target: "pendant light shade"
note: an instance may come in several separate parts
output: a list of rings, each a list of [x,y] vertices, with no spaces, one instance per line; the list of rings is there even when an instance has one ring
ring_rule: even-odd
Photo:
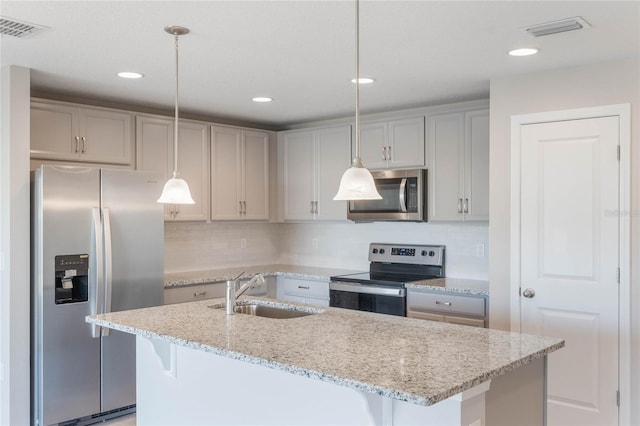
[[[363,167],[361,161],[359,165],[354,164],[348,169],[344,173],[341,179],[338,192],[334,198],[334,200],[367,200],[382,199],[376,188],[374,180],[369,170]]]
[[[168,204],[196,204],[190,193],[188,185],[183,179],[179,178],[178,167],[178,133],[179,125],[178,100],[179,88],[178,84],[179,80],[179,61],[178,52],[179,54],[178,44],[179,36],[184,35],[189,33],[189,29],[178,26],[170,26],[163,29],[168,33],[175,37],[175,109],[174,132],[174,168],[172,177],[165,184],[161,195],[157,202]]]
[[[360,133],[359,110],[359,88],[360,84],[359,67],[359,1],[356,0],[355,4],[356,8],[355,12],[356,20],[356,49],[355,73],[356,97],[355,120],[355,156],[353,159],[351,167],[345,171],[341,179],[338,192],[333,199],[337,201],[342,200],[377,200],[382,199],[376,188],[374,179],[368,169],[365,168],[360,157]]]
[[[167,204],[195,204],[195,201],[192,199],[188,185],[185,180],[178,177],[174,173],[174,176],[168,180],[165,184],[161,195],[157,202]]]

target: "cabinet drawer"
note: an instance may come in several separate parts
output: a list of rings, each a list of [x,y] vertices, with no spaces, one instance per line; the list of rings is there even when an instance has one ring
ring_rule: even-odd
[[[225,297],[226,291],[226,284],[224,283],[215,283],[200,285],[178,287],[165,289],[164,293],[165,299],[165,304],[169,304],[187,302],[214,298]]]
[[[485,317],[485,302],[484,298],[451,295],[447,293],[426,293],[414,291],[409,291],[407,300],[408,310],[429,311],[435,311],[445,313],[456,313],[474,316]]]
[[[278,293],[287,296],[296,296],[306,298],[324,299],[329,300],[329,285],[328,281],[308,280],[285,277],[279,277],[278,284]]]
[[[407,317],[412,318],[434,321],[443,322],[444,320],[444,316],[442,315],[423,312],[407,310]]]
[[[480,319],[470,318],[456,316],[452,316],[444,315],[444,321],[448,323],[464,325],[477,327],[484,328],[485,326],[485,321]]]

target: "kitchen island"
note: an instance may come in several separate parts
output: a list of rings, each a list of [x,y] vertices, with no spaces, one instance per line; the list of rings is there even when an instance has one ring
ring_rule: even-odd
[[[285,307],[314,313],[300,318],[276,319],[239,314],[226,316],[223,299],[214,299],[88,317],[87,322],[137,335],[138,424],[392,424],[485,425],[485,396],[492,379],[531,370],[514,382],[524,384],[528,381],[544,383],[546,355],[564,346],[563,340],[334,308],[322,308],[286,303]],[[246,298],[239,299],[240,305],[252,301],[265,305],[282,306],[277,300]],[[535,412],[544,413],[544,385],[538,402],[522,401],[529,406],[539,404]]]

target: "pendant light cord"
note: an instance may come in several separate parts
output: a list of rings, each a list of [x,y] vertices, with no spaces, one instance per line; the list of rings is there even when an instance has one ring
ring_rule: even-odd
[[[175,112],[174,135],[174,166],[173,177],[177,179],[178,175],[177,171],[178,169],[178,119],[179,115],[178,108],[179,86],[179,46],[178,48],[179,40],[179,35],[175,35],[175,44],[176,48],[175,53]]]
[[[355,147],[355,157],[352,164],[357,167],[362,167],[360,156],[360,120],[359,115],[360,103],[359,88],[360,90],[359,73],[359,0],[355,0],[355,27],[356,31],[355,44],[356,59],[355,64],[355,79],[356,89],[355,98],[356,102],[355,109],[355,136],[356,140]]]

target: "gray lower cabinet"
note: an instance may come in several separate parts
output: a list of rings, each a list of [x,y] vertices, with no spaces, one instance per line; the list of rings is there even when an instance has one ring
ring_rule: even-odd
[[[277,299],[286,301],[290,301],[327,307],[329,306],[329,280],[319,280],[296,278],[285,276],[279,276],[277,283]]]
[[[188,302],[217,298],[222,298],[226,296],[226,280],[196,285],[191,285],[165,288],[164,295],[164,304],[170,304]],[[275,297],[275,277],[265,277],[266,286],[252,286],[243,294],[247,296]]]
[[[440,291],[430,292],[412,289],[407,289],[407,317],[465,325],[480,327],[486,327],[488,323],[487,318],[487,297],[478,295],[454,294]]]
[[[224,297],[226,292],[226,282],[218,282],[216,283],[210,283],[199,285],[194,285],[175,287],[166,288],[164,293],[165,297],[165,304],[170,304],[195,301],[220,297]]]

